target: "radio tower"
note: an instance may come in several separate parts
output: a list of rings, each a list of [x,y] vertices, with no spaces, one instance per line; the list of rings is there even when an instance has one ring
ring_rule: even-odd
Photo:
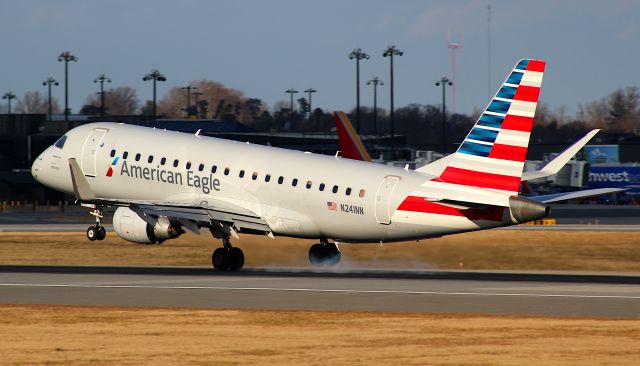
[[[451,41],[451,33],[449,30],[448,48],[451,54],[452,72],[452,115],[456,110],[456,90],[457,86],[456,77],[456,51],[463,48],[463,42],[461,41],[460,43]]]

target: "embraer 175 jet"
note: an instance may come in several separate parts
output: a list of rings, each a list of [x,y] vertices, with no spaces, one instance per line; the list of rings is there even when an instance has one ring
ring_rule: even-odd
[[[547,203],[616,191],[605,189],[524,198],[517,195],[521,180],[543,177],[557,172],[598,130],[592,131],[539,171],[522,173],[545,64],[539,60],[520,60],[456,152],[416,170],[226,140],[177,132],[117,123],[91,123],[72,129],[39,156],[32,166],[32,175],[42,184],[74,195],[82,205],[90,208],[97,224],[87,229],[88,240],[103,240],[106,234],[101,222],[104,207],[115,207],[113,226],[116,233],[124,239],[135,243],[154,244],[178,237],[187,230],[197,233],[204,227],[223,244],[212,253],[212,264],[216,270],[239,270],[244,264],[244,252],[231,244],[230,238],[246,234],[319,239],[309,250],[309,261],[315,265],[333,265],[341,259],[337,243],[391,242],[426,239],[451,234],[513,225],[541,218],[550,213]]]

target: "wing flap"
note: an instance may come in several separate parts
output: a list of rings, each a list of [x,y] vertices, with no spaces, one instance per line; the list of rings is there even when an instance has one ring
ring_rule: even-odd
[[[271,230],[267,222],[260,217],[254,214],[246,214],[250,211],[239,207],[234,213],[231,204],[225,204],[226,211],[213,209],[209,206],[205,207],[190,207],[161,205],[143,204],[131,204],[130,207],[144,220],[154,220],[152,216],[165,216],[181,220],[187,220],[207,226],[214,222],[223,223],[235,228],[239,231],[253,231],[268,234]],[[193,231],[193,224],[188,228]]]

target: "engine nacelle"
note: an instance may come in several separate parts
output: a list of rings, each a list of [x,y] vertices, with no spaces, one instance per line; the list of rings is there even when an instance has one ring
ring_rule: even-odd
[[[513,196],[509,198],[510,211],[513,223],[522,223],[544,218],[550,213],[550,208],[548,205],[522,197]]]
[[[115,232],[122,238],[131,242],[143,244],[160,244],[166,240],[176,238],[185,232],[179,225],[175,225],[166,217],[159,217],[154,227],[142,219],[133,211],[127,207],[120,207],[116,209],[113,218],[113,227]]]

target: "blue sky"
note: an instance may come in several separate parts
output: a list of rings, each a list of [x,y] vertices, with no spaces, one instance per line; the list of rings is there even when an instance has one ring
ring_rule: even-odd
[[[314,105],[328,110],[351,109],[355,104],[355,65],[346,55],[357,46],[372,56],[361,63],[361,105],[372,105],[372,91],[363,82],[377,75],[387,84],[379,90],[379,106],[388,107],[389,60],[380,55],[389,44],[395,44],[405,55],[395,59],[395,106],[413,103],[440,104],[441,93],[433,83],[442,76],[451,76],[450,54],[447,49],[448,34],[465,46],[457,55],[457,111],[468,113],[488,103],[487,4],[492,6],[491,95],[518,58],[540,58],[548,61],[540,99],[554,109],[565,105],[572,114],[579,104],[601,98],[618,87],[640,85],[640,73],[636,71],[640,60],[640,2],[630,0],[586,1],[504,1],[272,0],[205,1],[201,0],[131,0],[127,1],[33,0],[16,1],[2,0],[0,4],[0,26],[3,52],[0,58],[0,92],[13,91],[19,96],[30,90],[46,90],[40,85],[48,75],[63,81],[63,65],[56,60],[61,51],[70,50],[80,61],[71,65],[70,88],[71,107],[77,112],[88,94],[98,90],[92,79],[105,72],[113,81],[111,86],[127,85],[136,88],[141,100],[151,99],[151,85],[142,81],[142,76],[157,67],[169,80],[158,88],[161,97],[171,86],[183,86],[193,79],[212,79],[241,90],[249,97],[261,98],[270,105],[280,100],[289,100],[283,90],[293,87],[301,91],[309,87],[318,89],[313,98]],[[55,96],[63,103],[63,89],[61,85],[55,89]]]

